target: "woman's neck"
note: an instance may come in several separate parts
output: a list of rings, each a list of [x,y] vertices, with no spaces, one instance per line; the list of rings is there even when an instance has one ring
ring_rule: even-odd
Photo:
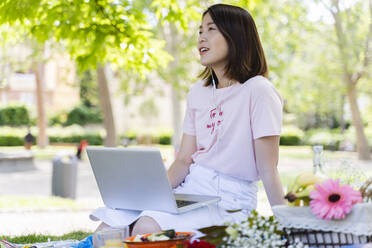
[[[236,83],[236,81],[229,78],[224,75],[225,73],[225,71],[223,69],[219,68],[213,68],[213,70],[217,77],[218,81],[218,83],[217,88],[221,88],[228,87],[235,83]]]

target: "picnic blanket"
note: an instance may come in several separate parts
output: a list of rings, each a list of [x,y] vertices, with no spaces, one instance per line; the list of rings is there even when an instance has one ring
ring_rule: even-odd
[[[64,247],[77,248],[92,248],[93,246],[92,235],[88,236],[88,237],[81,241],[75,240],[71,240],[51,241],[39,243],[27,244],[18,244],[12,243],[6,240],[0,240],[0,248],[60,248]]]

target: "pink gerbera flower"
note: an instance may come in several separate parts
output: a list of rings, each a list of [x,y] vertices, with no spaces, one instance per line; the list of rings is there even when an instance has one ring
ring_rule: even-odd
[[[357,203],[362,202],[362,197],[360,192],[355,190],[349,185],[340,185],[339,180],[328,179],[324,181],[320,184],[315,184],[315,190],[310,192],[310,198],[312,199],[310,203],[310,207],[313,214],[322,219],[328,220],[333,219],[342,219],[350,212],[353,205]]]

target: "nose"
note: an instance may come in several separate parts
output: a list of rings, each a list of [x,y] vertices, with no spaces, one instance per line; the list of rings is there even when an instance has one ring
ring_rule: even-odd
[[[205,42],[207,40],[204,34],[203,33],[199,35],[198,40],[199,43]]]

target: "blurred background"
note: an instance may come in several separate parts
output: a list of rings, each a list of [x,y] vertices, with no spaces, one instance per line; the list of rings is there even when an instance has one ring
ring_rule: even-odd
[[[87,218],[91,210],[103,205],[84,150],[86,145],[101,146],[155,146],[160,149],[166,166],[170,165],[179,146],[185,107],[185,97],[189,89],[198,79],[197,75],[203,69],[198,62],[197,39],[202,12],[217,1],[171,0],[34,0],[0,1],[0,235],[26,235],[31,233],[60,234],[78,230],[92,231],[98,225]],[[255,19],[269,65],[269,78],[281,94],[285,102],[283,128],[281,139],[279,170],[285,188],[289,179],[299,172],[312,170],[313,145],[323,145],[325,167],[356,177],[372,175],[371,149],[372,135],[372,0],[246,0],[242,1],[218,1],[246,8]],[[261,184],[258,209],[264,215],[272,214]]]

